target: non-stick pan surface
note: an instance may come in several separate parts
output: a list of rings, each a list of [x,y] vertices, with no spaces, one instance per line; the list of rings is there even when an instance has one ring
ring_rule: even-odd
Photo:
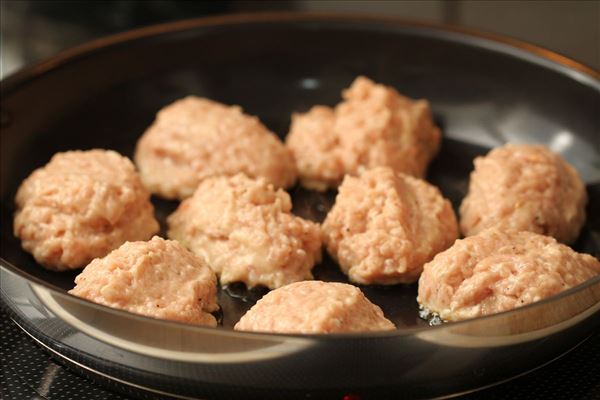
[[[552,53],[529,46],[466,34],[462,31],[404,23],[389,19],[275,14],[190,21],[151,28],[95,42],[24,71],[2,82],[1,216],[3,280],[2,295],[26,330],[70,360],[74,357],[97,372],[163,392],[189,396],[250,393],[266,397],[282,389],[294,395],[355,392],[364,394],[401,392],[420,397],[446,395],[495,383],[538,366],[569,350],[598,326],[599,278],[556,299],[496,317],[432,328],[419,317],[415,285],[361,288],[400,328],[393,334],[295,338],[290,336],[229,333],[232,326],[264,291],[248,291],[238,284],[220,291],[223,321],[219,329],[189,327],[113,311],[65,295],[77,273],[53,273],[40,268],[12,235],[13,200],[18,185],[31,171],[47,162],[54,153],[71,149],[111,148],[131,157],[137,139],[152,121],[158,109],[189,93],[242,107],[284,138],[293,111],[304,111],[314,104],[336,104],[341,92],[359,74],[392,86],[410,97],[428,99],[444,136],[441,152],[430,167],[428,177],[457,207],[465,194],[473,158],[506,141],[544,143],[576,166],[586,182],[589,196],[588,220],[574,249],[600,257],[600,115],[600,85],[597,73]],[[290,190],[296,214],[321,221],[336,193],[317,194],[297,187]],[[314,270],[316,279],[347,281],[328,257]],[[178,203],[153,199],[161,224]],[[544,317],[545,312],[562,309],[551,318]],[[23,276],[42,284],[30,285]],[[166,351],[156,355],[152,348],[161,348]],[[215,346],[197,345],[208,340]]]

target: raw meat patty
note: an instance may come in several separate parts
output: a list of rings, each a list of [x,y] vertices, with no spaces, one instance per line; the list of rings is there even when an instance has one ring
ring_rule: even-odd
[[[148,242],[128,242],[104,257],[93,260],[75,280],[76,286],[69,293],[110,307],[117,308],[152,317],[202,325],[217,326],[217,320],[210,313],[218,310],[216,295],[216,276],[201,259],[192,254],[179,243],[163,239],[155,236]]]
[[[348,89],[341,92],[344,100],[333,109],[325,106],[315,106],[305,114],[294,114],[286,144],[294,153],[301,182],[305,187],[320,190],[338,186],[346,174],[358,175],[362,170],[378,166],[389,166],[396,171],[419,177],[424,175],[429,162],[438,151],[440,144],[440,130],[433,124],[429,103],[424,100],[414,101],[399,94],[395,89],[378,84],[364,77],[358,77]]]
[[[251,177],[263,177],[275,186],[284,188],[292,186],[296,179],[296,169],[292,154],[281,142],[274,133],[270,131],[255,117],[244,114],[239,106],[229,106],[206,99],[190,96],[172,103],[159,111],[155,120],[138,142],[135,157],[143,182],[151,192],[163,197],[183,199],[192,195],[200,181],[208,177],[222,175],[230,176],[239,173],[244,173]]]
[[[474,235],[487,228],[495,226],[504,230],[529,231],[552,236],[563,243],[571,243],[575,241],[585,221],[586,189],[576,170],[559,156],[543,146],[509,144],[493,150],[486,156],[475,158],[475,169],[471,175],[468,195],[463,201],[460,209],[461,219],[460,223],[462,232],[466,236]]]
[[[382,310],[376,305],[370,302],[357,287],[348,284],[316,281],[305,281],[291,284],[270,292],[257,302],[240,320],[235,326],[235,330],[289,333],[302,333],[306,334],[325,333],[378,331],[395,329],[394,324],[384,317]]]
[[[241,174],[233,177],[216,177],[203,180],[192,198],[184,200],[176,211],[168,217],[169,237],[179,241],[204,260],[220,277],[220,283],[245,282],[248,287],[263,285],[273,289],[293,282],[312,278],[311,269],[321,259],[321,243],[318,225],[291,214],[292,203],[289,195],[281,189],[277,190],[263,178],[252,179]]]
[[[553,238],[529,232],[506,232],[496,228],[491,228],[478,234],[456,242],[452,247],[436,256],[433,261],[426,264],[422,275],[419,281],[418,302],[428,310],[439,314],[442,319],[450,321],[460,320],[497,313],[535,302],[575,286],[600,273],[600,262],[590,255],[577,253],[567,246],[559,243]]]
[[[14,222],[14,234],[21,239],[23,248],[32,254],[38,263],[49,269],[62,270],[81,268],[97,257],[102,257],[128,240],[147,240],[158,231],[159,225],[153,214],[153,207],[149,200],[149,193],[143,186],[132,162],[113,151],[101,150],[73,151],[56,154],[47,165],[33,172],[21,185],[16,196],[16,212]]]
[[[421,273],[423,265],[434,257],[437,253],[446,249],[458,238],[458,226],[454,212],[449,201],[443,198],[438,189],[422,180],[398,173],[387,167],[379,167],[365,172],[359,177],[346,176],[340,188],[334,205],[322,225],[323,239],[330,255],[337,260],[343,272],[347,274],[351,281],[363,284],[390,284],[415,282]]]

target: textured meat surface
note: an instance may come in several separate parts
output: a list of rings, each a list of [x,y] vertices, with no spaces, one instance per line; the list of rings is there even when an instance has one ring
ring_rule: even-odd
[[[492,150],[487,156],[475,158],[475,169],[471,175],[468,195],[463,201],[460,209],[461,219],[460,223],[463,234],[467,237],[493,226],[506,230],[524,230],[552,236],[563,243],[571,243],[575,241],[585,221],[586,189],[576,170],[559,156],[543,146],[535,145],[519,145],[510,144]]]
[[[216,297],[216,276],[205,263],[178,243],[154,236],[149,242],[128,242],[104,257],[93,260],[75,280],[76,286],[69,293],[107,306],[157,318],[213,326],[217,325],[216,319],[210,313],[218,309]]]
[[[590,255],[577,253],[567,246],[559,243],[553,238],[529,232],[504,232],[497,228],[491,228],[478,234],[456,242],[452,247],[436,256],[433,261],[425,265],[423,273],[419,281],[418,302],[429,310],[437,313],[445,320],[455,321],[497,313],[535,302],[575,286],[591,278],[600,273],[600,262]]]
[[[306,281],[291,284],[270,292],[257,302],[240,320],[235,326],[235,330],[289,333],[302,333],[306,334],[325,333],[378,331],[395,329],[394,324],[384,317],[382,310],[376,305],[370,302],[357,287],[348,284],[317,281]]]
[[[133,164],[126,158],[113,151],[99,150],[73,151],[56,154],[47,165],[33,172],[21,185],[16,196],[17,209],[14,221],[14,234],[21,239],[23,248],[32,254],[37,262],[49,269],[62,270],[81,268],[96,257],[102,257],[128,240],[147,240],[160,228],[153,214],[153,207],[149,200],[149,193],[143,186]]]
[[[388,166],[396,171],[419,177],[424,176],[428,163],[439,150],[441,137],[439,129],[433,124],[429,103],[424,100],[414,101],[401,95],[393,88],[378,84],[364,77],[358,77],[349,88],[342,93],[344,101],[338,104],[334,109],[324,106],[316,106],[304,114],[294,114],[289,134],[286,139],[286,144],[294,153],[301,183],[308,188],[320,190],[339,185],[346,174],[355,175],[366,169],[378,166]]]
[[[263,178],[251,179],[241,174],[233,177],[210,178],[203,181],[192,197],[184,200],[176,211],[168,217],[169,237],[178,240],[200,257],[219,275],[222,284],[233,282],[245,282],[248,287],[262,285],[273,289],[297,281],[312,278],[311,269],[321,258],[321,239],[318,225],[291,214],[292,203],[289,195],[281,189],[277,190]]]
[[[360,177],[346,176],[341,186],[334,205],[322,225],[322,235],[328,251],[353,282],[364,284],[390,284],[414,282],[418,279],[424,264],[432,259],[437,253],[446,249],[458,238],[458,227],[456,217],[449,201],[443,198],[438,189],[422,180],[407,175],[395,173],[391,168],[379,167],[362,173]]]
[[[293,185],[296,179],[296,169],[292,154],[274,134],[270,131],[255,117],[244,114],[239,106],[228,106],[207,99],[190,96],[172,103],[159,111],[155,121],[138,141],[135,157],[143,182],[151,192],[163,197],[183,199],[192,195],[200,181],[208,177],[223,175],[230,176],[239,173],[244,173],[251,177],[263,177],[277,187],[288,187]]]

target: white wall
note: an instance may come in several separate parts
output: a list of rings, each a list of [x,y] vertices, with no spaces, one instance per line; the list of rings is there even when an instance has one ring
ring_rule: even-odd
[[[403,0],[385,1],[300,0],[296,2],[298,9],[306,11],[319,11],[352,12],[387,15],[433,22],[441,22],[455,24],[495,33],[507,35],[545,47],[589,65],[600,70],[600,0],[573,0],[569,1],[543,0],[516,1],[504,0],[459,0],[447,1],[437,0],[409,1]]]

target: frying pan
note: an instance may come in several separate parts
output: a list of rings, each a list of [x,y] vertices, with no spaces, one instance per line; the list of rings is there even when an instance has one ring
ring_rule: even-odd
[[[249,291],[239,285],[219,289],[219,299],[223,312],[221,328],[206,328],[158,320],[111,309],[66,294],[77,272],[55,273],[40,268],[12,235],[13,198],[20,182],[36,168],[45,164],[55,152],[71,149],[111,148],[131,157],[136,141],[161,107],[190,93],[241,106],[283,137],[287,132],[292,111],[304,111],[314,104],[336,104],[341,90],[360,74],[394,87],[411,98],[427,98],[444,136],[441,152],[430,167],[428,177],[457,207],[466,191],[473,158],[506,141],[543,143],[561,154],[578,169],[586,183],[589,196],[588,220],[574,249],[600,256],[600,80],[597,72],[547,50],[511,40],[452,28],[404,22],[397,19],[331,15],[258,14],[185,21],[142,29],[92,42],[15,74],[2,82],[1,115],[1,291],[4,304],[20,327],[62,362],[111,386],[148,395],[168,395],[180,398],[341,398],[345,395],[358,395],[362,398],[426,398],[450,396],[501,382],[546,364],[579,344],[600,327],[600,277],[544,301],[492,316],[432,327],[418,316],[415,285],[361,288],[398,325],[398,331],[366,334],[290,335],[235,332],[230,328],[264,291]],[[294,187],[291,191],[296,213],[319,221],[333,201],[334,193],[318,194]],[[346,280],[332,261],[327,259],[314,270],[316,278],[332,281]],[[178,204],[153,198],[161,222]]]

